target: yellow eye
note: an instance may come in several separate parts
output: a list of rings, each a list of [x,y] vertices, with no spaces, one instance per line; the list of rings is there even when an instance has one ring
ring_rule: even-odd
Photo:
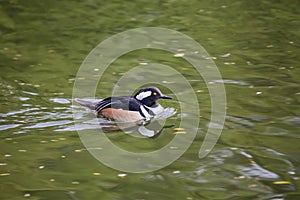
[[[153,92],[154,97],[156,95],[158,94],[155,92]]]

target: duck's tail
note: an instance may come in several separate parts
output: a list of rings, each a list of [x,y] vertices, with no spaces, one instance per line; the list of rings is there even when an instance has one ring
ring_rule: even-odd
[[[86,100],[76,98],[76,99],[73,100],[78,103],[82,106],[86,107],[92,110],[96,110],[95,109],[97,102],[94,102]]]

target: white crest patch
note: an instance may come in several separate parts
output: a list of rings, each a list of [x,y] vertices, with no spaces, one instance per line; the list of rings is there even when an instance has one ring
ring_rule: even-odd
[[[145,91],[147,92],[142,92],[137,95],[136,98],[136,99],[140,100],[144,100],[143,99],[148,97],[151,96],[152,92],[150,91]]]

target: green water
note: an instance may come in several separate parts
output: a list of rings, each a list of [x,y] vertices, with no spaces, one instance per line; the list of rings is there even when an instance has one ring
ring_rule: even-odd
[[[300,91],[299,70],[300,24],[299,1],[199,1],[193,0],[145,1],[72,1],[0,0],[0,7],[0,149],[0,199],[123,199],[280,199],[295,200],[300,198],[300,123],[299,110]],[[227,99],[227,114],[225,127],[217,144],[209,155],[203,159],[198,159],[198,152],[204,138],[210,115],[209,93],[204,82],[189,68],[183,73],[197,92],[202,117],[199,126],[199,132],[193,143],[183,156],[169,166],[154,172],[139,174],[124,173],[105,166],[92,157],[82,144],[76,131],[72,130],[73,121],[71,100],[74,81],[79,66],[90,51],[102,41],[117,33],[136,27],[163,27],[179,31],[193,38],[203,46],[213,58],[221,73],[225,84]],[[113,63],[113,73],[109,72],[103,77],[102,86],[99,90],[99,98],[106,97],[122,74],[142,60],[176,66],[181,66],[187,63],[170,56],[166,52],[142,50],[124,56]],[[143,139],[143,142],[134,143],[129,136],[121,132],[110,133],[109,137],[113,142],[123,148],[134,151],[146,152],[163,146],[174,137],[174,129],[170,128],[155,139]],[[164,101],[162,105],[178,108],[178,103]],[[168,123],[178,125],[179,119],[175,117],[169,119]]]

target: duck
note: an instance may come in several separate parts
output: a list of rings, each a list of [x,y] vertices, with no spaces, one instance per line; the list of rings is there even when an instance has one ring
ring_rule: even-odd
[[[172,97],[163,94],[157,87],[152,86],[148,86],[142,88],[136,93],[132,96],[115,96],[106,98],[98,102],[93,102],[81,99],[75,99],[75,101],[81,105],[90,109],[94,111],[98,117],[105,118],[111,121],[128,123],[129,122],[135,122],[148,121],[164,109],[162,107],[157,101],[160,99],[172,99]]]

